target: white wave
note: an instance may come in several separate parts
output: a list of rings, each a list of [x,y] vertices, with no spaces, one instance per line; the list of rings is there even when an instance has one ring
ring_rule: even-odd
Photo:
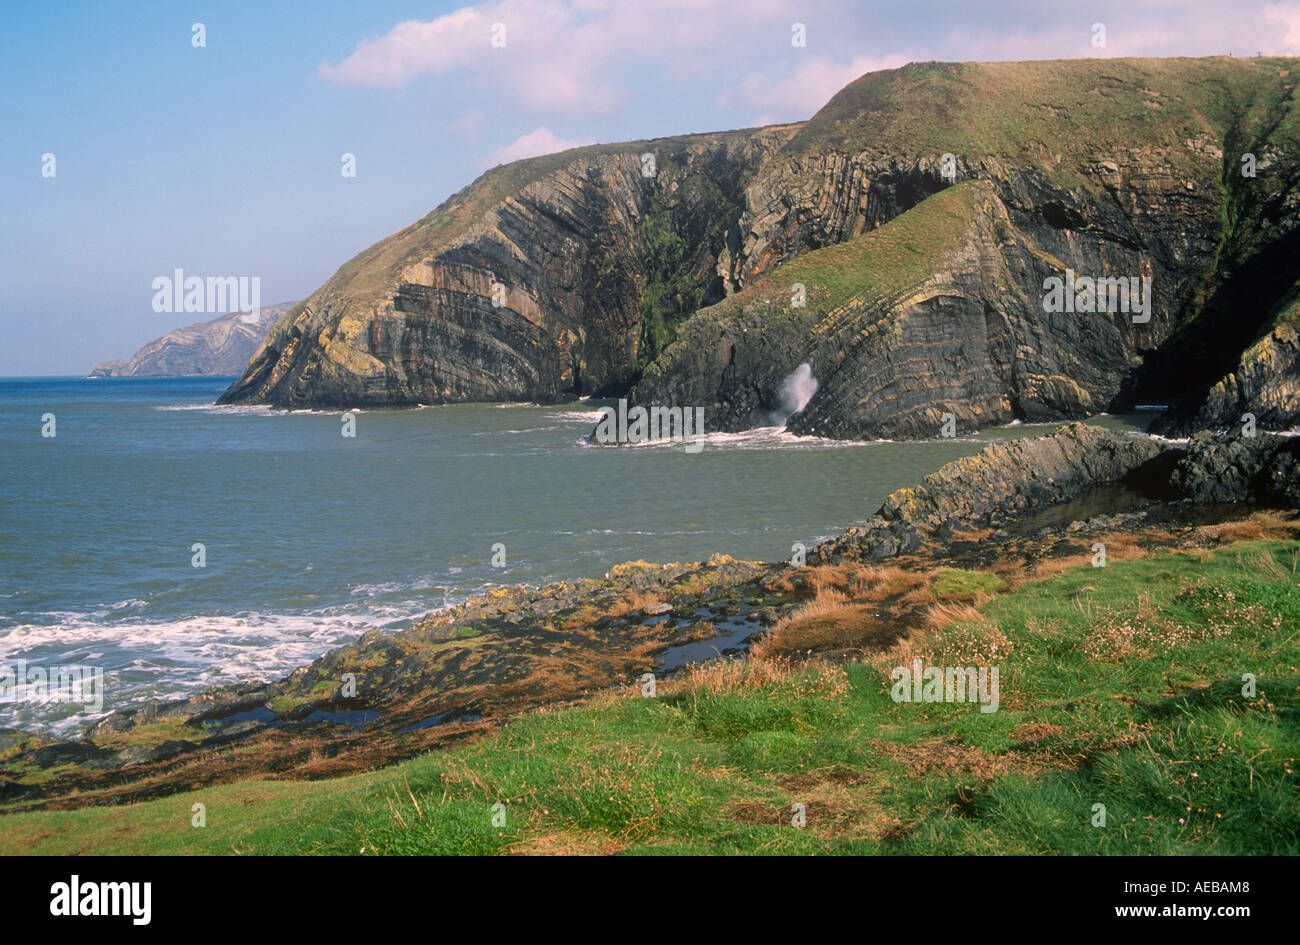
[[[105,672],[105,712],[95,714],[70,704],[0,704],[0,725],[40,726],[60,735],[75,733],[79,726],[117,708],[148,699],[177,698],[211,686],[277,679],[373,629],[398,628],[432,610],[427,599],[372,607],[362,612],[321,612],[303,615],[253,613],[235,616],[213,615],[158,622],[105,622],[93,613],[43,614],[54,623],[19,625],[0,632],[0,646],[6,661],[25,660],[31,665],[50,666],[74,664],[98,666]],[[444,598],[443,607],[460,602]]]
[[[410,582],[388,582],[356,585],[349,590],[350,596],[361,596],[372,597],[382,594],[389,594],[405,592],[426,591],[436,587],[432,576],[426,576]]]
[[[305,408],[288,410],[271,408],[265,405],[223,405],[207,402],[195,404],[157,405],[152,409],[161,412],[185,412],[192,411],[222,415],[233,415],[267,417],[280,417],[294,415],[338,416],[346,412],[361,414],[368,411],[357,408],[326,410]]]
[[[835,449],[893,442],[889,440],[860,440],[836,439],[792,433],[782,426],[763,426],[735,432],[706,432],[702,438],[704,447],[731,449]],[[698,442],[678,437],[624,444],[617,444],[617,448],[684,450],[689,446],[695,452],[702,451]],[[580,446],[606,448],[614,444],[596,444],[583,437],[576,441]]]
[[[594,411],[558,411],[550,413],[549,416],[553,419],[569,422],[578,422],[594,424],[598,423],[601,419],[603,415],[601,411],[598,410]]]
[[[813,374],[810,362],[803,362],[784,379],[778,393],[778,403],[776,409],[768,416],[772,423],[783,426],[788,422],[790,418],[804,409],[821,386]]]

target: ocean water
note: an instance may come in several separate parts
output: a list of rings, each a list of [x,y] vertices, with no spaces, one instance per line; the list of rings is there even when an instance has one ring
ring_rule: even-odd
[[[796,540],[810,544],[863,520],[893,490],[997,439],[1042,433],[1055,425],[1014,425],[950,441],[849,443],[795,437],[775,428],[709,436],[702,451],[689,453],[679,444],[611,448],[586,445],[600,405],[464,405],[356,412],[356,437],[344,438],[340,413],[212,406],[232,378],[129,379],[0,379],[0,662],[101,667],[106,697],[100,710],[65,702],[0,701],[0,725],[67,732],[115,707],[242,680],[275,678],[374,627],[396,631],[429,612],[495,586],[597,576],[623,560],[697,561],[715,552],[767,560],[787,559]],[[1140,418],[1102,417],[1093,422],[1130,429]],[[55,414],[56,436],[41,436],[46,413]],[[194,543],[204,544],[205,567],[193,567]],[[504,545],[505,567],[493,567],[493,545]]]

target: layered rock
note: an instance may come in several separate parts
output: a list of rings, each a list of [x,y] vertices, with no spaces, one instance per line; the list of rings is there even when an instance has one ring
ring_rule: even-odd
[[[99,363],[90,373],[89,377],[237,375],[242,371],[274,323],[297,303],[282,303],[262,307],[255,317],[251,312],[233,312],[174,330],[143,346],[127,361],[115,360]]]
[[[222,402],[260,401],[280,406],[386,405],[467,401],[555,401],[568,396],[626,390],[640,365],[655,355],[675,321],[723,294],[717,265],[726,252],[725,230],[739,213],[743,187],[762,162],[794,133],[795,127],[774,128],[585,148],[496,168],[422,220],[362,253],[276,326]]]
[[[679,338],[647,373],[635,393],[637,400],[704,406],[709,427],[733,430],[754,426],[776,410],[783,378],[805,361],[820,384],[815,397],[789,425],[796,432],[852,438],[939,436],[948,413],[958,429],[1023,419],[1047,421],[1102,412],[1114,401],[1143,349],[1168,330],[1167,318],[1137,325],[1126,312],[1046,313],[1037,286],[1066,269],[1048,235],[1020,230],[992,182],[975,179],[945,190],[883,227],[848,242],[799,256],[754,287],[696,315],[679,330]],[[1170,269],[1100,242],[1082,243],[1072,259],[1093,271],[1157,272],[1156,281],[1171,279]],[[809,295],[805,309],[791,306],[792,293],[803,285]]]
[[[865,523],[815,547],[809,558],[820,563],[847,559],[878,561],[915,550],[927,541],[941,546],[959,532],[1032,523],[1040,513],[1101,495],[1104,504],[1160,503],[1172,508],[1244,503],[1288,509],[1300,508],[1300,438],[1261,434],[1249,437],[1206,430],[1182,446],[1135,434],[1121,434],[1080,423],[1071,423],[1050,435],[995,444],[974,455],[947,464],[915,486],[894,491]]]

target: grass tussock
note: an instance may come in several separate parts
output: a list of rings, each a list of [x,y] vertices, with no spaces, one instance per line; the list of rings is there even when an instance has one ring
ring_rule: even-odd
[[[871,605],[852,602],[840,591],[827,588],[783,618],[749,648],[752,656],[761,660],[819,650],[862,649],[871,645],[880,631],[879,623],[873,618]]]

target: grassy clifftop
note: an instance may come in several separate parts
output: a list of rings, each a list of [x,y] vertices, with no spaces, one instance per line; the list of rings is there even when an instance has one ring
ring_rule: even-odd
[[[981,63],[912,63],[902,68],[866,74],[841,90],[807,123],[784,150],[785,155],[805,154],[828,149],[910,154],[947,153],[974,158],[1030,159],[1068,176],[1074,170],[1068,160],[1117,149],[1166,148],[1176,156],[1188,140],[1207,135],[1215,145],[1225,140],[1232,129],[1250,125],[1279,103],[1287,102],[1288,118],[1275,129],[1283,136],[1295,136],[1291,92],[1300,58],[1179,58],[1095,59]]]

